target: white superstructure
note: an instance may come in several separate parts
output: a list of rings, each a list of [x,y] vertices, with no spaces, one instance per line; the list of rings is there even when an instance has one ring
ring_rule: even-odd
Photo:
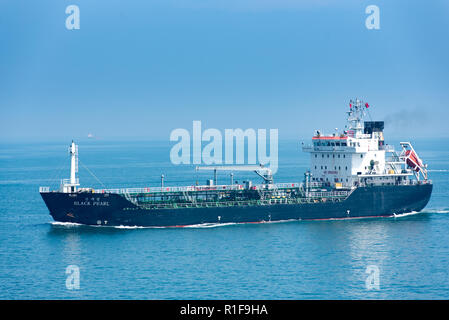
[[[425,165],[421,163],[413,170],[407,167],[409,157],[405,153],[405,149],[410,149],[417,158],[410,143],[401,143],[404,151],[399,155],[395,152],[393,147],[385,145],[383,133],[384,121],[362,121],[367,111],[369,105],[360,100],[350,101],[347,124],[344,131],[340,133],[336,132],[331,135],[322,135],[318,129],[312,140],[313,145],[303,146],[303,150],[311,154],[310,182],[317,182],[337,188],[350,188],[362,184],[404,184],[407,180],[407,176],[415,174],[418,180],[420,171],[427,180]]]

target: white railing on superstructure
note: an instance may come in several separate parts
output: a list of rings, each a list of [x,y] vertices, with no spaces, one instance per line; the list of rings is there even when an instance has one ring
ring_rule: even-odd
[[[326,184],[322,182],[309,182],[308,185],[313,188],[314,187],[322,187]]]

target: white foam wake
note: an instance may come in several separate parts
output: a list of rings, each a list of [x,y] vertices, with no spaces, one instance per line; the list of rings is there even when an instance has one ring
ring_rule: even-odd
[[[248,224],[252,224],[281,223],[294,221],[298,221],[298,219],[289,219],[285,220],[268,221],[252,222],[239,222],[217,223],[205,223],[188,225],[170,226],[126,226],[122,225],[118,226],[113,226],[114,228],[123,229],[145,229],[149,228],[156,229],[162,229],[169,228],[167,229],[176,228],[213,228],[229,226],[233,225]]]
[[[84,226],[83,224],[70,222],[62,222],[54,221],[56,222],[51,222],[52,225],[56,226],[73,227]]]
[[[234,225],[237,223],[202,223],[204,224],[187,225],[184,227],[189,228],[211,228],[225,226]]]
[[[119,226],[112,226],[113,228],[120,229],[138,229],[151,228],[155,228],[153,227],[136,226],[129,226],[121,225]]]
[[[395,219],[396,218],[398,218],[414,215],[420,213],[417,211],[412,211],[410,212],[399,214],[394,214]]]
[[[445,208],[443,209],[424,209],[423,212],[430,213],[434,213],[445,214],[449,213],[449,209]]]

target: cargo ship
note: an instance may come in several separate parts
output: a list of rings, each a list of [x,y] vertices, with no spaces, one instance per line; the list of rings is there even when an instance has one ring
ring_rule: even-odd
[[[342,219],[377,217],[391,217],[420,211],[428,204],[432,191],[432,182],[428,178],[427,166],[420,158],[410,142],[400,142],[401,150],[397,151],[384,142],[384,121],[364,121],[369,105],[360,100],[350,101],[345,130],[324,136],[318,129],[312,139],[311,144],[302,144],[302,150],[310,154],[310,169],[304,173],[304,182],[275,183],[271,169],[260,165],[224,166],[199,166],[196,170],[212,170],[215,178],[204,185],[169,187],[164,186],[162,177],[161,186],[133,188],[97,189],[80,186],[77,176],[78,168],[78,147],[73,141],[69,148],[71,165],[70,179],[62,179],[59,189],[51,191],[49,187],[40,187],[39,191],[54,221],[101,226],[184,227],[184,226],[238,223],[256,223],[307,220]],[[225,185],[217,185],[217,171],[253,171],[262,179],[258,185],[248,181],[243,184],[232,183]]]

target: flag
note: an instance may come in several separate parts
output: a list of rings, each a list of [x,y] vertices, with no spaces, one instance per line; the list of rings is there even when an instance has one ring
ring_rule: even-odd
[[[368,108],[369,108],[369,104],[367,103],[365,103],[365,107]]]

